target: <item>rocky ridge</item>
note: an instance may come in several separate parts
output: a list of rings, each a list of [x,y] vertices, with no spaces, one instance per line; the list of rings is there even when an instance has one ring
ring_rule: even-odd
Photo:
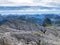
[[[8,20],[7,23],[4,24],[0,26],[0,45],[60,45],[60,41],[59,34],[57,30],[52,30],[41,26],[37,24],[30,23],[25,21],[17,20]],[[46,31],[44,34],[45,29]]]

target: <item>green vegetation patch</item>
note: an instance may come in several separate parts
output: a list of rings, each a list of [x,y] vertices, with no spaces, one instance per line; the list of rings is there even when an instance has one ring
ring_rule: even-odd
[[[41,36],[40,33],[41,32],[33,32],[32,34],[34,35]]]

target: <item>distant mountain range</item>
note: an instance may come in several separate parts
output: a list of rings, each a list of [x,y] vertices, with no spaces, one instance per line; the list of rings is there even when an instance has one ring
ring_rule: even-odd
[[[11,15],[3,15],[5,16],[1,15],[0,16],[0,24],[2,24],[8,21],[6,20],[8,19],[12,19],[10,20],[15,19],[19,20],[18,19],[22,20],[33,23],[41,25],[44,23],[44,19],[49,18],[51,20],[52,24],[56,24],[56,21],[59,26],[60,24],[58,24],[60,21],[60,16],[56,14],[36,14],[32,15],[28,14],[24,15],[19,15],[15,14],[17,15],[9,14]]]
[[[0,10],[18,10],[29,9],[54,9],[56,7],[51,7],[39,6],[0,6]],[[60,8],[56,8],[56,9],[60,9]]]

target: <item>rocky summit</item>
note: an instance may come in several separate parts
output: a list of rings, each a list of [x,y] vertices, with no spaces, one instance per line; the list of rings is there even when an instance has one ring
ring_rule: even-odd
[[[9,19],[8,21],[7,19],[7,22],[1,25],[0,28],[0,45],[60,45],[60,31],[58,26],[58,28],[52,27],[54,28],[50,27],[44,27],[37,24],[32,23],[25,21],[13,19],[14,20]]]

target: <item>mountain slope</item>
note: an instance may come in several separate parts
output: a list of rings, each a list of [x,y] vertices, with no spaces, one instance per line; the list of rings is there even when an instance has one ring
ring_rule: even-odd
[[[0,26],[0,31],[1,33],[0,33],[0,43],[1,45],[15,45],[16,44],[16,45],[23,45],[24,44],[24,45],[27,45],[27,44],[29,45],[30,44],[30,45],[60,45],[60,38],[59,38],[59,34],[57,30],[52,30],[52,29],[49,29],[41,26],[37,24],[31,23],[26,21],[18,20],[17,19],[8,19],[6,23]],[[44,33],[44,31],[47,31]],[[8,40],[6,41],[6,40]],[[5,42],[3,43],[3,42]],[[2,32],[1,31],[2,31]],[[8,42],[7,42],[8,41]]]

